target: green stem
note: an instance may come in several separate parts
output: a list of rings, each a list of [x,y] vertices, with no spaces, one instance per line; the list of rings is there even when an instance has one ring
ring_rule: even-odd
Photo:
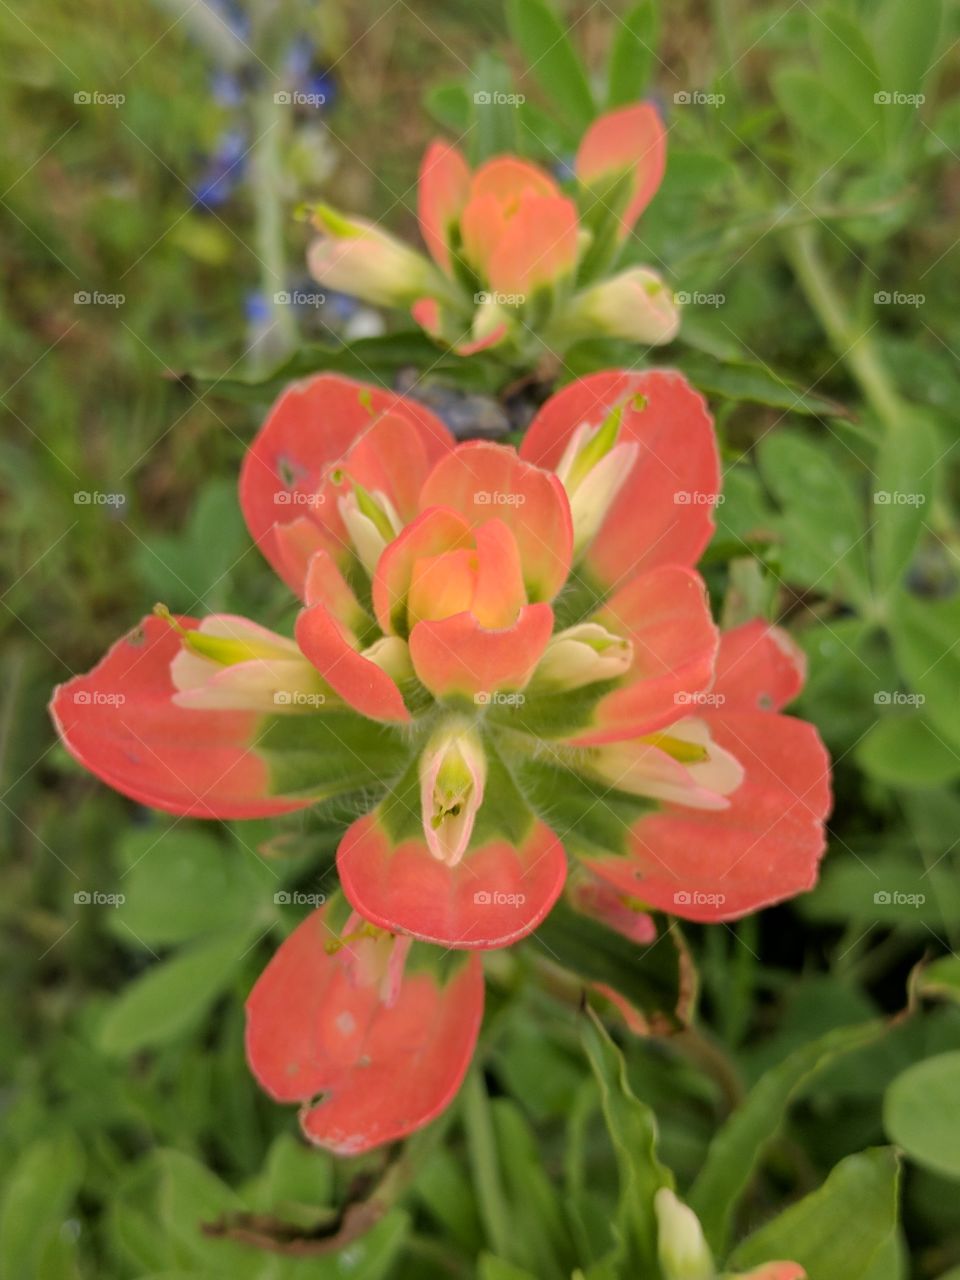
[[[269,361],[279,360],[297,347],[298,336],[293,307],[276,299],[286,289],[287,273],[284,239],[284,223],[282,143],[288,131],[291,108],[274,101],[270,93],[263,93],[255,114],[256,141],[251,156],[253,183],[256,252],[260,265],[261,289],[269,304],[272,328],[263,353]]]
[[[785,234],[786,252],[804,294],[824,328],[838,356],[846,363],[857,380],[866,399],[881,421],[892,430],[902,425],[906,407],[889,378],[869,334],[851,318],[819,252],[814,228],[808,225],[790,228]]]
[[[721,1045],[694,1026],[690,1025],[674,1035],[668,1043],[682,1053],[717,1085],[722,1095],[728,1112],[734,1111],[742,1101],[745,1095],[744,1085],[730,1057]]]
[[[488,1095],[479,1069],[476,1065],[470,1070],[463,1088],[463,1114],[468,1141],[470,1165],[480,1212],[488,1239],[495,1253],[507,1261],[511,1255],[511,1238],[509,1210],[501,1181]]]
[[[233,33],[225,21],[208,4],[198,4],[194,0],[156,0],[157,6],[167,14],[175,17],[175,26],[182,26],[223,66],[232,70],[238,70],[250,56],[249,51],[242,41]]]

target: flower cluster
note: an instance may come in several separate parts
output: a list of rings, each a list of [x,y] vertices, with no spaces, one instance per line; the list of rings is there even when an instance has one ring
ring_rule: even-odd
[[[129,797],[177,814],[226,819],[265,817],[346,795],[361,813],[339,842],[337,866],[343,897],[309,916],[278,950],[248,1004],[248,1057],[258,1080],[277,1099],[304,1103],[303,1126],[310,1138],[340,1152],[356,1152],[412,1131],[444,1107],[459,1086],[477,1037],[484,995],[478,950],[507,946],[534,931],[562,893],[572,859],[574,904],[636,939],[653,933],[652,909],[699,921],[727,920],[809,889],[815,880],[830,800],[828,758],[813,727],[780,712],[803,684],[802,657],[782,632],[757,620],[720,636],[695,565],[712,534],[720,474],[713,425],[703,400],[678,373],[608,371],[571,383],[543,405],[518,450],[485,442],[457,444],[440,420],[413,400],[326,373],[293,385],[277,401],[244,460],[239,497],[250,532],[267,559],[302,602],[292,638],[237,616],[175,617],[163,610],[146,618],[92,670],[57,689],[52,712],[65,745],[88,768]]]
[[[418,185],[419,224],[432,261],[368,221],[343,215],[326,206],[314,206],[313,220],[321,235],[310,248],[309,266],[317,281],[378,304],[411,308],[414,319],[438,341],[464,355],[497,345],[507,354],[529,359],[545,351],[560,353],[581,339],[607,335],[653,346],[672,340],[679,326],[672,295],[654,270],[637,265],[610,276],[623,243],[660,184],[665,167],[665,132],[653,106],[639,103],[599,117],[585,133],[575,160],[575,198],[563,193],[551,174],[513,156],[495,156],[473,172],[456,146],[435,140],[423,156]]]

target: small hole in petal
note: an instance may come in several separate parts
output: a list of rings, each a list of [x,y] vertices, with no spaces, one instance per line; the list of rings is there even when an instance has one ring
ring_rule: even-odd
[[[285,487],[292,489],[302,474],[302,470],[295,462],[284,455],[279,455],[276,461],[276,468],[278,476]]]
[[[350,1036],[356,1029],[356,1021],[353,1014],[349,1010],[344,1010],[336,1017],[336,1025],[339,1032],[345,1037]]]

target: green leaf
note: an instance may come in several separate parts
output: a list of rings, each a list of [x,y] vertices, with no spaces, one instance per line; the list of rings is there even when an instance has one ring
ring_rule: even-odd
[[[842,468],[842,460],[823,437],[815,440],[788,428],[768,434],[758,446],[758,460],[764,480],[783,508],[779,523],[782,536],[781,575],[789,582],[806,586],[826,595],[833,589],[843,597],[864,605],[870,597],[861,502]]]
[[[541,1028],[531,1020],[525,1006],[517,1006],[508,1017],[498,1038],[492,1065],[498,1078],[505,1084],[507,1092],[521,1103],[527,1113],[537,1122],[546,1122],[558,1114],[565,1114],[572,1105],[583,1078],[582,1062],[565,1052],[554,1039],[543,1035]]]
[[[905,186],[903,173],[896,169],[877,169],[849,177],[838,196],[838,205],[850,211],[835,217],[840,236],[849,237],[867,246],[878,245],[887,241],[910,224],[917,216],[917,188]]]
[[[482,52],[476,59],[471,78],[472,114],[475,126],[471,134],[471,154],[474,164],[479,164],[496,155],[514,152],[517,148],[517,103],[511,99],[515,98],[512,75],[509,68],[502,59],[492,53]]]
[[[250,942],[250,932],[241,931],[198,943],[159,963],[129,984],[110,1006],[100,1027],[99,1042],[104,1053],[126,1055],[174,1040],[198,1022],[218,995],[224,990],[237,970]]]
[[[247,1248],[230,1241],[208,1238],[202,1231],[203,1223],[215,1222],[225,1215],[246,1210],[245,1202],[223,1182],[190,1155],[174,1150],[159,1150],[154,1157],[160,1178],[158,1198],[159,1216],[166,1231],[176,1246],[180,1265],[200,1264],[218,1276],[224,1272],[251,1280],[258,1275],[260,1266],[258,1256]]]
[[[595,113],[593,98],[585,72],[561,23],[543,0],[507,0],[507,18],[511,36],[523,55],[530,73],[534,76],[559,113],[573,125],[582,130],[591,122]]]
[[[478,1280],[538,1280],[536,1274],[497,1258],[489,1254],[482,1254],[478,1261]]]
[[[806,68],[784,67],[773,72],[772,83],[777,101],[793,129],[817,149],[828,147],[831,155],[842,157],[848,163],[874,157],[877,153],[872,139],[880,133],[879,129],[864,137],[863,130],[857,120],[849,115],[844,105],[820,75]]]
[[[960,1179],[960,1051],[938,1055],[917,1063],[897,1077],[888,1089],[884,1103],[884,1127],[890,1139],[901,1146],[910,1158],[923,1166],[949,1178]]]
[[[136,1268],[138,1273],[152,1273],[171,1264],[174,1260],[169,1240],[154,1212],[134,1205],[121,1198],[123,1194],[122,1190],[113,1197],[108,1209],[110,1236],[113,1249]]]
[[[858,24],[838,9],[829,7],[822,9],[808,9],[811,37],[819,53],[823,84],[829,85],[833,93],[861,132],[866,132],[871,144],[878,150],[882,141],[881,106],[874,100],[882,89],[874,55]]]
[[[854,849],[857,857],[827,858],[820,883],[814,891],[798,900],[798,909],[810,921],[839,921],[848,926],[896,928],[906,935],[915,932],[929,939],[929,929],[960,922],[960,884],[956,876],[944,877],[943,882],[933,882],[912,847],[909,852],[877,851],[874,841],[867,849]]]
[[[943,28],[943,0],[925,0],[920,6],[912,0],[886,0],[880,15],[875,43],[883,90],[892,94],[915,95],[921,91],[932,69],[939,61],[940,32]],[[884,109],[892,137],[905,133],[917,119],[917,108],[914,104],[891,102]]]
[[[570,126],[553,111],[528,100],[518,106],[518,122],[523,154],[539,161],[544,167],[551,169],[556,165],[558,156],[573,154],[581,131]]]
[[[873,494],[873,517],[875,524],[873,555],[875,580],[879,591],[884,592],[893,587],[907,572],[930,510],[937,467],[944,453],[937,428],[923,413],[913,413],[895,427],[887,429],[878,455]]]
[[[890,715],[880,720],[858,744],[854,753],[858,765],[867,775],[886,785],[925,789],[938,787],[960,776],[960,754],[949,745],[921,714],[915,713]]]
[[[798,414],[826,417],[843,416],[846,412],[843,406],[821,395],[805,391],[800,385],[768,366],[745,361],[740,363],[725,363],[689,353],[678,363],[693,383],[707,395],[718,395],[730,400],[761,404]]]
[[[843,753],[854,745],[877,721],[879,693],[897,689],[901,683],[887,638],[873,621],[866,622],[855,615],[830,619],[805,629],[797,637],[808,657],[809,673],[796,713],[815,722],[832,750]]]
[[[281,885],[276,872],[249,850],[233,843],[228,846],[204,830],[182,827],[166,830],[153,827],[129,832],[120,843],[121,860],[129,869],[120,882],[126,901],[106,918],[111,931],[127,945],[167,946],[182,943],[200,935],[248,927],[270,916],[273,891]]]
[[[874,1022],[832,1031],[797,1050],[758,1080],[744,1100],[711,1141],[702,1167],[687,1197],[688,1204],[698,1214],[708,1241],[715,1252],[722,1254],[726,1250],[735,1210],[768,1149],[777,1137],[791,1101],[817,1071],[841,1055],[860,1048],[878,1038],[885,1028],[884,1023]]]
[[[625,18],[615,24],[615,31],[608,72],[608,108],[617,108],[634,102],[643,97],[655,57],[658,40],[659,17],[656,0],[645,0],[629,11]]]
[[[881,9],[875,46],[885,89],[911,93],[921,90],[937,58],[943,19],[943,0],[927,0],[920,6],[909,0],[886,0]]]
[[[461,1161],[450,1149],[438,1147],[431,1154],[419,1173],[412,1190],[425,1211],[452,1237],[463,1251],[472,1256],[477,1255],[483,1236],[474,1189]]]
[[[203,487],[186,527],[177,535],[154,534],[136,544],[134,558],[138,573],[154,597],[162,600],[177,612],[194,613],[223,607],[230,570],[241,557],[249,539],[237,500],[235,481],[214,481]]]
[[[916,989],[920,995],[928,997],[940,997],[960,1003],[960,956],[951,955],[938,958],[921,970],[916,979]]]
[[[432,86],[424,96],[424,104],[429,114],[443,127],[459,137],[469,129],[472,104],[466,89],[459,83]]]
[[[897,1223],[899,1160],[892,1148],[877,1148],[845,1158],[833,1169],[823,1186],[793,1205],[758,1230],[736,1248],[727,1266],[740,1271],[774,1259],[794,1260],[806,1268],[808,1280],[864,1280],[878,1253],[887,1247]]]
[[[5,1192],[0,1210],[0,1280],[22,1280],[36,1275],[41,1255],[50,1239],[58,1230],[81,1184],[84,1164],[83,1152],[74,1136],[66,1134],[40,1139],[24,1150],[5,1174]]]
[[[330,1154],[289,1133],[281,1133],[274,1141],[268,1154],[263,1176],[254,1207],[279,1218],[301,1223],[308,1228],[313,1225],[319,1215],[329,1215],[334,1198],[334,1160]]]
[[[944,599],[921,599],[902,590],[890,600],[888,625],[898,664],[909,685],[920,698],[923,713],[940,735],[952,746],[960,746],[960,594]]]
[[[423,331],[408,331],[379,337],[365,338],[341,345],[315,344],[302,347],[266,376],[255,378],[232,378],[209,373],[182,374],[180,379],[188,388],[203,396],[216,395],[227,399],[264,405],[273,401],[289,382],[313,373],[324,371],[337,372],[369,382],[377,382],[391,389],[399,371],[406,368],[430,369],[431,374],[454,379],[459,386],[479,391],[495,390],[502,377],[500,363],[480,355],[467,359],[440,349]]]
[[[646,950],[590,917],[575,911],[561,898],[535,933],[534,941],[542,946],[546,958],[554,961],[586,982],[609,986],[627,999],[639,1011],[646,1016],[659,1015],[679,1027],[678,1008],[681,1002],[681,990],[686,988],[689,976],[682,971],[686,962],[679,927],[675,922],[666,931],[671,935],[669,940],[661,936]]]
[[[580,1027],[584,1048],[599,1086],[603,1113],[616,1158],[620,1185],[620,1194],[616,1217],[616,1231],[622,1253],[623,1275],[657,1275],[657,1228],[653,1202],[656,1191],[663,1186],[672,1186],[672,1176],[656,1157],[657,1129],[653,1112],[632,1093],[622,1055],[595,1014],[589,1010]]]
[[[491,1103],[504,1189],[513,1208],[512,1219],[516,1257],[522,1264],[534,1269],[538,1280],[565,1280],[575,1259],[561,1204],[554,1185],[544,1170],[542,1155],[538,1149],[533,1134],[518,1107],[508,1099],[496,1099]]]

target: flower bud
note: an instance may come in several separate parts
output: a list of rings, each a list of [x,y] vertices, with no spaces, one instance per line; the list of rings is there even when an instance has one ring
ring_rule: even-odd
[[[483,799],[487,768],[482,746],[476,734],[465,723],[453,722],[442,727],[428,743],[420,762],[421,803],[424,832],[427,845],[434,857],[452,867],[458,863],[469,845],[476,815]]]
[[[619,338],[647,345],[659,345],[671,342],[679,330],[680,316],[671,293],[657,273],[645,267],[634,267],[612,278],[603,281],[577,294],[565,309],[561,318],[562,323],[585,335]]]
[[[408,643],[397,636],[383,636],[361,652],[361,656],[374,663],[395,681],[399,681],[410,678],[415,674],[410,657]]]
[[[393,505],[387,497],[379,491],[372,493],[355,482],[350,491],[338,499],[338,507],[358,557],[368,574],[372,575],[384,549],[400,531],[402,523]]]
[[[534,674],[535,685],[573,690],[594,682],[616,678],[628,672],[633,663],[633,646],[629,640],[615,634],[595,621],[576,625],[554,635],[547,647]]]
[[[743,767],[735,757],[715,742],[706,721],[690,717],[659,731],[634,739],[610,743],[591,750],[583,763],[588,770],[618,789],[657,800],[682,804],[690,808],[719,811],[729,807],[728,796],[740,786],[744,777]]]
[[[629,475],[639,450],[635,441],[619,442],[620,427],[625,406],[621,404],[613,409],[597,428],[583,422],[572,434],[556,471],[566,490],[570,503],[574,532],[573,550],[575,559],[583,552],[592,540]]]
[[[325,206],[317,206],[312,210],[314,224],[323,233],[308,250],[308,265],[311,273],[318,282],[330,288],[351,294],[374,304],[390,306],[408,306],[419,298],[434,294],[444,283],[427,259],[366,220],[346,217]]]
[[[203,710],[255,710],[276,713],[302,712],[319,709],[333,694],[314,666],[303,655],[294,641],[233,615],[210,615],[196,628],[187,630],[163,606],[158,604],[154,611],[179,633],[183,646],[171,662],[170,675],[175,691],[172,701],[178,706]]]
[[[712,1258],[697,1217],[691,1209],[682,1203],[670,1189],[661,1186],[653,1199],[658,1226],[658,1255],[665,1280],[713,1280],[715,1272]]]

